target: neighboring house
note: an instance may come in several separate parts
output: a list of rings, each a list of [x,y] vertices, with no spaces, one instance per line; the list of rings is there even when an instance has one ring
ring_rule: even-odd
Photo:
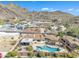
[[[59,27],[61,31],[65,31],[66,29],[66,27],[64,26],[59,26]]]
[[[45,28],[40,28],[41,33],[45,33]]]
[[[16,28],[20,30],[23,30],[29,25],[25,24],[16,24]]]
[[[17,23],[16,28],[20,30],[24,29],[23,25],[19,24],[18,25]]]
[[[55,25],[50,28],[54,31],[65,31],[66,29],[66,27],[62,25],[58,25],[58,26]]]
[[[28,23],[28,27],[37,27],[37,25],[36,24],[32,22],[28,22],[27,25]]]
[[[2,28],[3,29],[12,29],[16,27],[14,25],[10,23],[7,23],[3,25]]]
[[[53,30],[57,30],[58,27],[56,26],[52,26],[51,29]]]

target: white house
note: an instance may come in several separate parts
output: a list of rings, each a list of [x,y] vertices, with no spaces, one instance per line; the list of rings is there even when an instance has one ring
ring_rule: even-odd
[[[66,27],[62,25],[58,25],[58,26],[55,25],[51,27],[53,29],[51,30],[58,31],[65,31],[66,29]]]
[[[55,26],[50,27],[53,29],[51,30],[57,30],[58,27],[54,25]]]
[[[33,40],[32,38],[25,38],[21,40],[20,45],[25,46],[27,46],[31,44]]]
[[[61,31],[65,31],[66,29],[66,27],[64,26],[59,26],[61,30]]]

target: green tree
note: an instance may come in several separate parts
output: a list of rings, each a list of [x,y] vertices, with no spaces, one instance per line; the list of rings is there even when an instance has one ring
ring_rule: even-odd
[[[28,56],[32,58],[33,57],[35,56],[33,52],[34,51],[30,51],[28,54]]]
[[[67,23],[66,23],[63,25],[67,28],[69,28],[70,25]]]
[[[58,32],[58,36],[63,37],[65,33],[63,32]]]
[[[17,52],[15,51],[11,51],[13,52],[8,52],[8,54],[4,57],[13,57],[17,56]]]
[[[79,50],[79,46],[77,46],[76,49]]]
[[[0,25],[3,25],[4,24],[4,20],[0,19]]]
[[[75,58],[76,56],[71,53],[68,53],[67,56],[69,58]]]
[[[27,48],[26,46],[26,50],[31,51],[33,51],[33,47],[32,46],[28,46]]]
[[[39,56],[41,57],[45,57],[45,52],[39,52]]]
[[[75,35],[79,35],[79,28],[75,28],[71,29],[72,33],[73,31]]]
[[[57,57],[57,54],[55,53],[51,56],[56,57]]]

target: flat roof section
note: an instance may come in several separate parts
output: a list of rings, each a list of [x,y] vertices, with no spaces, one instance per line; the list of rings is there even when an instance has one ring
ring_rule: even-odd
[[[20,41],[22,42],[32,42],[34,40],[31,38],[25,38]]]

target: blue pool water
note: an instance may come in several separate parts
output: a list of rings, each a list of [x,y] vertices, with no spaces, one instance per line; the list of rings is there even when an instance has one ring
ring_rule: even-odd
[[[36,50],[39,51],[43,51],[52,52],[56,52],[61,50],[58,48],[52,48],[48,46],[37,46]]]

